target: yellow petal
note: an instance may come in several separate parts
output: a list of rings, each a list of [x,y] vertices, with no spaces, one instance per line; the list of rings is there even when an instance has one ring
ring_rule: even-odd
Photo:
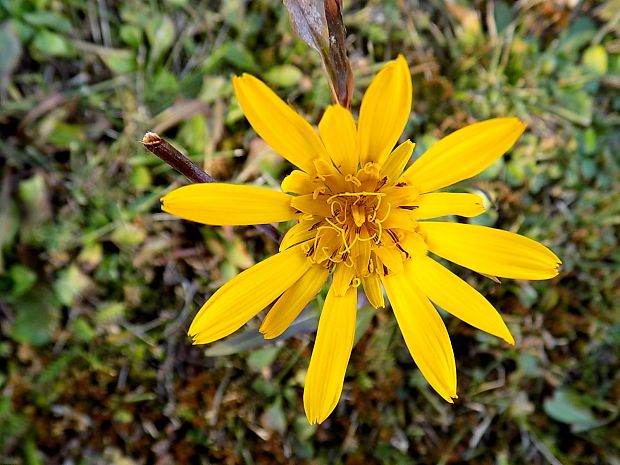
[[[244,271],[229,281],[216,291],[213,295],[202,307],[194,319],[189,329],[188,333],[194,344],[205,344],[222,338],[237,330],[291,286],[310,268],[311,264],[299,245],[272,256]]]
[[[284,178],[281,184],[281,191],[287,193],[295,193],[300,195],[312,193],[315,188],[312,177],[303,171],[298,170],[294,170]]]
[[[356,320],[357,292],[356,288],[350,288],[344,296],[336,296],[330,287],[320,317],[316,339],[306,377],[304,391],[304,407],[309,424],[322,423],[336,407],[342,391],[344,379],[354,340]]]
[[[417,200],[420,195],[419,191],[416,187],[410,186],[392,186],[384,189],[387,201],[392,207],[407,206],[414,205],[415,200]],[[381,213],[385,207],[385,204],[381,204]]]
[[[325,195],[321,195],[316,198],[311,194],[307,194],[299,196],[292,197],[291,203],[292,207],[304,213],[324,217],[329,217],[333,216],[331,208],[327,201],[329,197]]]
[[[302,242],[304,242],[315,237],[317,233],[315,229],[312,229],[315,224],[314,220],[305,220],[303,219],[293,226],[287,231],[280,244],[279,250],[282,251],[287,249]]]
[[[387,176],[390,182],[395,182],[401,175],[415,148],[415,143],[413,143],[409,140],[406,140],[393,150],[391,154],[387,158],[381,170],[381,176]]]
[[[539,280],[552,278],[558,274],[558,268],[561,262],[553,252],[538,242],[523,236],[502,230],[476,225],[441,222],[418,222],[419,232],[424,236],[430,251],[446,259],[482,274],[517,279]]]
[[[354,119],[350,111],[339,105],[331,105],[326,110],[319,124],[319,132],[326,149],[334,164],[342,174],[356,174],[359,161],[359,145],[357,131]]]
[[[351,286],[351,282],[355,276],[355,269],[353,266],[349,266],[343,262],[342,262],[338,264],[337,263],[335,271],[333,275],[333,279],[331,287],[332,292],[337,296],[343,296],[348,290]]]
[[[366,240],[356,240],[351,248],[350,255],[356,272],[358,276],[367,276],[370,272],[369,267],[369,263],[371,256],[371,249],[370,242]],[[367,239],[370,235],[366,226],[365,225],[361,227],[359,234],[360,239]]]
[[[163,211],[185,219],[211,225],[244,225],[265,224],[275,222],[287,221],[295,217],[295,211],[290,204],[293,197],[283,193],[254,186],[217,183],[196,183],[178,188],[166,195],[161,199]]]
[[[386,266],[392,271],[397,273],[402,272],[403,268],[403,255],[400,250],[395,247],[380,246],[374,249],[375,254],[381,259],[382,263]],[[388,240],[389,236],[385,238]]]
[[[373,80],[367,90],[363,98],[360,110],[358,129],[360,144],[360,161],[362,167],[368,162],[376,162],[381,164],[392,150],[404,130],[410,114],[412,98],[412,88],[411,77],[407,63],[403,56],[399,55],[397,59],[386,64]]]
[[[376,273],[371,273],[371,274],[362,278],[362,282],[364,287],[364,291],[370,303],[375,309],[380,308],[384,308],[385,306],[384,298],[379,277]]]
[[[399,243],[401,247],[405,250],[410,257],[414,258],[422,255],[426,255],[428,249],[426,244],[422,236],[416,232],[406,232],[403,237],[399,239]]]
[[[396,208],[392,208],[387,216],[386,220],[382,223],[383,229],[392,229],[392,228],[408,230],[415,230],[416,222],[410,210]]]
[[[311,125],[307,122],[282,100],[261,81],[253,76],[244,73],[241,77],[233,77],[233,84],[236,96],[246,117],[259,136],[265,140],[273,149],[293,164],[307,172],[313,172],[314,168],[313,160],[319,158],[328,158],[320,138]]]
[[[472,124],[456,131],[438,141],[407,169],[401,179],[414,186],[418,187],[423,194],[475,176],[489,166],[508,150],[510,149],[525,129],[526,125],[518,119],[513,117],[492,119]]]
[[[308,303],[312,300],[321,289],[326,281],[329,274],[328,270],[320,266],[312,266],[303,276],[280,297],[269,311],[267,315],[263,321],[259,331],[264,335],[265,339],[272,339],[281,335],[297,317]]]
[[[448,312],[465,322],[481,330],[498,337],[513,345],[514,339],[499,313],[495,309],[483,296],[466,282],[434,260],[427,256],[422,256],[416,259],[410,260],[406,265],[406,273],[410,278],[430,300]]]
[[[456,368],[451,343],[445,326],[440,316],[428,299],[416,286],[405,273],[392,273],[382,277],[382,281],[406,344],[415,362],[430,385],[448,402],[453,403],[452,398],[456,398]]]
[[[474,217],[484,212],[483,198],[479,195],[470,193],[429,193],[421,195],[411,204],[416,207],[412,212],[415,219],[425,218],[428,219],[449,215],[456,215],[466,217]]]

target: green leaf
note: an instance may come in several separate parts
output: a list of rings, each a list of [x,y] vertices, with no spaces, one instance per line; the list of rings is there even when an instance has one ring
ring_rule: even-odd
[[[166,69],[161,67],[158,71],[156,71],[150,80],[148,86],[145,91],[146,93],[146,98],[158,108],[162,109],[172,104],[173,101],[179,90],[179,84],[176,76]]]
[[[120,37],[123,42],[133,48],[136,49],[141,45],[142,41],[142,30],[136,26],[128,24],[123,24],[120,29]]]
[[[3,44],[0,48],[0,84],[1,86],[4,82],[11,74],[19,62],[21,57],[21,45],[14,28],[10,23],[7,22],[0,24],[0,44]]]
[[[98,55],[110,70],[116,74],[124,74],[132,72],[137,69],[137,61],[133,52],[129,50],[119,49],[113,49],[103,48],[98,51]]]
[[[36,244],[43,243],[45,240],[43,229],[48,223],[51,216],[49,201],[49,195],[45,177],[41,174],[37,174],[25,180],[20,182],[18,189],[18,196],[22,203],[21,208],[26,214],[19,225],[20,229],[20,239],[27,244]]]
[[[510,24],[513,20],[513,14],[512,10],[504,0],[500,0],[495,3],[494,13],[494,17],[498,34],[505,30]]]
[[[96,330],[84,319],[78,316],[73,322],[72,326],[72,330],[74,334],[79,341],[88,342],[92,340],[96,335]]]
[[[371,305],[366,305],[357,310],[357,314],[356,327],[355,331],[354,346],[358,343],[361,338],[367,331],[374,316],[376,311]]]
[[[247,359],[248,366],[249,366],[256,371],[260,371],[267,367],[271,365],[277,356],[280,349],[277,347],[268,347],[252,352]]]
[[[56,296],[61,304],[69,306],[73,304],[74,301],[90,283],[90,279],[80,271],[74,263],[67,268],[60,272],[59,276],[54,285],[54,291]]]
[[[23,20],[32,26],[43,27],[66,33],[71,31],[72,28],[71,23],[67,18],[51,11],[42,10],[25,13],[22,17]]]
[[[241,43],[237,42],[227,42],[223,49],[223,58],[229,63],[244,71],[256,72],[259,69],[253,54]]]
[[[290,87],[298,85],[303,75],[300,69],[293,65],[286,64],[284,65],[274,66],[265,73],[264,77],[267,82],[276,87]]]
[[[599,76],[606,75],[608,68],[608,56],[605,48],[601,45],[595,45],[586,49],[582,58],[585,68],[593,74]]]
[[[139,191],[143,191],[151,187],[153,181],[151,173],[149,169],[144,166],[136,166],[133,170],[130,176],[130,180],[135,189]]]
[[[27,209],[35,213],[39,211],[44,203],[47,196],[47,189],[44,176],[40,174],[35,174],[35,175],[25,180],[20,182],[18,191],[20,200],[22,201]],[[46,214],[42,219],[46,220],[50,216]]]
[[[141,244],[146,239],[146,233],[144,228],[138,226],[130,223],[126,223],[117,227],[111,235],[111,240],[120,247],[129,247]]]
[[[282,434],[286,433],[287,423],[286,415],[282,406],[282,401],[281,397],[277,397],[274,403],[271,404],[265,411],[261,418],[263,425],[269,430],[274,430]]]
[[[126,305],[122,302],[114,302],[102,305],[98,309],[95,319],[96,323],[101,324],[107,324],[118,320],[123,318],[126,310]]]
[[[46,30],[41,30],[36,33],[31,45],[33,54],[52,57],[71,57],[76,55],[75,47],[64,37],[59,34]]]
[[[548,109],[569,121],[583,126],[587,126],[591,125],[594,106],[593,99],[586,91],[582,90],[575,91],[573,90],[561,90],[557,92],[558,105],[551,105]]]
[[[555,420],[563,423],[570,424],[573,431],[578,432],[587,430],[598,426],[602,423],[595,418],[591,411],[588,407],[584,406],[577,395],[567,390],[556,390],[552,398],[545,400],[543,406],[545,413]]]
[[[151,46],[150,57],[150,62],[152,63],[156,62],[167,52],[174,42],[175,36],[175,31],[174,24],[168,16],[163,15],[155,18],[148,22],[145,32]]]
[[[208,147],[209,141],[209,133],[207,121],[204,115],[200,113],[197,113],[188,120],[183,122],[179,131],[178,138],[181,143],[188,151],[188,155],[203,155]]]
[[[18,264],[14,264],[9,270],[8,275],[13,283],[10,293],[11,299],[12,300],[26,293],[33,287],[37,280],[36,273],[28,268]]]
[[[19,229],[19,221],[17,208],[14,202],[8,197],[8,192],[0,194],[0,273],[4,272],[4,250],[10,248]]]
[[[593,39],[597,32],[597,28],[593,20],[588,17],[580,16],[572,23],[570,27],[561,39],[557,51],[569,54],[576,54],[579,49],[580,49]]]
[[[594,154],[596,152],[598,145],[598,139],[596,131],[593,127],[589,127],[583,132],[582,144],[584,153],[590,155]]]
[[[40,457],[40,453],[37,447],[37,445],[33,437],[28,437],[22,444],[23,453],[25,460],[26,465],[44,465]]]
[[[72,124],[61,121],[56,121],[54,124],[52,129],[48,136],[48,141],[55,147],[68,149],[75,143],[84,141],[86,132],[84,126],[77,124]]]
[[[42,286],[37,286],[30,292],[23,296],[15,302],[14,306],[16,314],[14,324],[12,330],[12,336],[17,342],[28,343],[37,346],[45,345],[50,339],[51,332],[57,324],[59,319],[58,302],[49,288]]]

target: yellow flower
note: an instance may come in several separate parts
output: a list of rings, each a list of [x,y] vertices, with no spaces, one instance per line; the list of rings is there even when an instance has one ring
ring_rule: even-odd
[[[471,325],[514,345],[514,338],[498,313],[480,293],[430,257],[431,253],[482,274],[517,279],[548,279],[557,275],[560,259],[546,247],[521,235],[476,225],[424,220],[450,215],[472,217],[484,212],[481,198],[476,194],[431,192],[477,175],[507,151],[524,131],[526,125],[516,118],[497,118],[476,123],[450,134],[432,147],[404,171],[415,145],[408,140],[394,148],[405,127],[411,106],[412,84],[407,63],[401,55],[378,72],[364,96],[357,125],[350,111],[337,105],[327,107],[317,131],[259,80],[249,74],[233,78],[234,89],[243,112],[257,133],[276,151],[298,168],[282,181],[282,193],[248,185],[194,184],[176,189],[162,199],[163,210],[180,217],[210,225],[245,225],[297,220],[282,240],[279,253],[242,272],[215,292],[196,316],[188,332],[195,344],[209,343],[231,334],[269,305],[274,303],[259,329],[267,339],[280,336],[332,276],[320,321],[304,387],[304,406],[309,423],[322,423],[338,404],[354,339],[358,289],[361,285],[370,303],[376,308],[385,306],[382,287],[386,293],[411,355],[430,385],[448,402],[457,397],[455,360],[447,331],[432,302]]]

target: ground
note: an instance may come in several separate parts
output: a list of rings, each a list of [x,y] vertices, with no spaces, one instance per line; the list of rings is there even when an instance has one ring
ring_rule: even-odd
[[[274,252],[278,245],[254,227],[205,227],[174,219],[159,210],[159,197],[187,181],[141,147],[140,140],[147,129],[161,133],[218,180],[276,187],[290,166],[267,147],[246,123],[233,96],[230,76],[248,71],[260,77],[314,124],[331,98],[317,55],[293,35],[281,1],[116,1],[0,0],[0,464],[282,463],[340,464],[620,464],[620,253],[620,50],[618,0],[488,1],[398,0],[344,1],[349,51],[355,79],[354,110],[373,74],[387,61],[402,53],[411,67],[414,84],[413,111],[404,136],[417,142],[416,157],[435,140],[467,123],[491,117],[515,115],[529,125],[516,147],[482,175],[458,187],[487,195],[491,209],[472,221],[521,233],[547,244],[564,261],[560,276],[548,282],[502,281],[501,285],[456,267],[452,268],[479,288],[503,314],[518,343],[513,348],[446,315],[456,357],[460,399],[448,405],[428,387],[407,352],[390,310],[360,309],[358,336],[339,406],[324,425],[309,427],[303,413],[302,389],[320,306],[316,301],[283,341],[269,342],[257,336],[258,319],[234,337],[206,347],[192,345],[185,331],[202,302],[225,280]]]

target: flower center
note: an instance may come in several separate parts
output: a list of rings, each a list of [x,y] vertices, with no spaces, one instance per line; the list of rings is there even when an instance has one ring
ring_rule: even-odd
[[[304,192],[292,200],[292,206],[300,211],[299,225],[290,233],[300,241],[305,240],[304,249],[310,260],[338,273],[344,273],[347,278],[343,281],[355,285],[374,274],[375,278],[391,271],[396,272],[402,270],[403,264],[419,248],[420,237],[415,233],[417,223],[411,214],[412,201],[420,194],[415,188],[390,182],[375,163],[368,163],[354,174],[347,174],[324,169],[308,180],[309,185],[305,187]]]
[[[333,195],[326,200],[332,214],[331,218],[325,218],[331,227],[342,235],[345,250],[349,251],[356,241],[370,241],[379,242],[382,234],[381,222],[386,218],[379,218],[378,215],[384,193],[376,192],[347,192]]]

